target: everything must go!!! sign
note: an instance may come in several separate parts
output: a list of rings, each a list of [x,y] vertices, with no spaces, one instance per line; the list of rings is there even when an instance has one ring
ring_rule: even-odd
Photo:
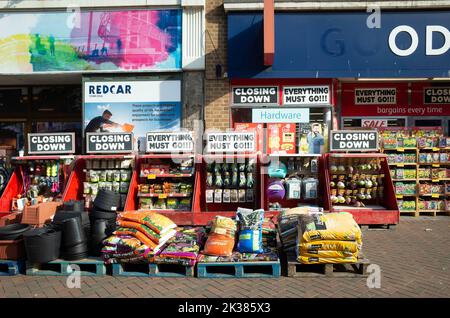
[[[147,142],[146,145],[146,151],[151,153],[152,152],[193,152],[194,148],[193,133],[191,132],[148,132],[146,138]]]
[[[28,136],[28,154],[71,154],[75,153],[75,133],[29,133]]]
[[[330,133],[331,142],[330,140],[330,151],[378,151],[378,132],[374,130],[360,131],[361,130],[349,131],[342,131],[332,130]]]
[[[206,152],[210,153],[217,152],[255,152],[256,148],[256,143],[255,132],[231,132],[227,133],[208,133],[207,138]]]
[[[127,153],[133,152],[133,141],[134,141],[132,133],[87,133],[86,136],[87,141],[86,144],[86,153]]]

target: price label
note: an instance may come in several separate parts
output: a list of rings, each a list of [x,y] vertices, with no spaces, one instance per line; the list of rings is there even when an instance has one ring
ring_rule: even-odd
[[[403,199],[403,195],[401,194],[397,194],[396,197],[398,199]]]
[[[160,199],[166,199],[167,198],[167,194],[159,194],[158,197]]]
[[[439,179],[432,179],[432,182],[439,182],[441,180]]]
[[[432,194],[431,197],[434,198],[439,198],[439,194]]]
[[[439,151],[439,148],[433,147],[432,151]]]
[[[147,179],[156,179],[156,175],[154,174],[148,174]]]
[[[405,150],[403,147],[399,147],[398,149],[397,147],[397,151],[402,152],[406,151]]]
[[[440,166],[440,164],[432,164],[432,168],[433,167],[439,168]]]
[[[404,167],[404,164],[402,163],[398,163],[397,166],[400,167]]]

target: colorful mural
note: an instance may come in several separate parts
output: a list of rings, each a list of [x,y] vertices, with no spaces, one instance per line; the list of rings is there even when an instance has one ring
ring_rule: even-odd
[[[181,10],[172,9],[166,10],[93,11],[83,11],[75,16],[70,12],[57,12],[13,13],[3,14],[0,18],[0,73],[26,73],[55,71],[150,70],[181,69]]]

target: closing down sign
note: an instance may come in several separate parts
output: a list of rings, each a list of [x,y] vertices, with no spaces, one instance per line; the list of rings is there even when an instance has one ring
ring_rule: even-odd
[[[369,130],[371,131],[361,131],[331,131],[330,137],[331,139],[330,145],[331,151],[378,151],[378,135],[377,131]]]
[[[71,154],[75,153],[75,133],[29,133],[28,136],[28,140],[29,154]]]

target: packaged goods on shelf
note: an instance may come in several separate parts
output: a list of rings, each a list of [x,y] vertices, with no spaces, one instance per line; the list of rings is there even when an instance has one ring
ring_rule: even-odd
[[[403,195],[415,195],[416,193],[416,184],[414,183],[395,182],[394,182],[395,190],[396,194]]]
[[[151,160],[157,163],[141,163],[140,182],[138,186],[138,210],[145,210],[147,209],[158,210],[190,211],[192,206],[192,198],[194,186],[194,167],[193,159],[191,158],[181,160],[181,163],[169,162],[172,160],[166,158],[162,159],[152,158]]]
[[[297,206],[305,205],[319,199],[318,160],[316,156],[291,157],[275,156],[271,156],[267,176],[264,177],[266,197],[268,198],[265,209],[276,211],[282,211]]]
[[[64,162],[60,160],[34,160],[32,161],[25,161],[20,163],[19,169],[23,184],[22,189],[12,200],[11,207],[11,211],[22,211],[27,206],[35,205],[41,203],[59,200],[62,194],[64,185],[67,180],[65,179],[64,166]]]
[[[338,213],[318,214],[300,214],[298,218],[297,260],[304,264],[341,263],[357,263],[358,255],[362,245],[362,234],[360,229],[354,220],[352,214],[345,212]],[[322,243],[331,248],[324,251]],[[329,242],[336,242],[334,245]],[[335,257],[340,255],[343,257]]]
[[[415,211],[416,209],[416,204],[415,200],[399,200],[397,201],[399,209],[399,210],[404,211]]]
[[[329,169],[330,177],[330,182],[331,204],[336,205],[363,207],[367,204],[375,204],[383,196],[385,176],[381,168],[380,158],[338,158],[330,157],[330,165]]]

